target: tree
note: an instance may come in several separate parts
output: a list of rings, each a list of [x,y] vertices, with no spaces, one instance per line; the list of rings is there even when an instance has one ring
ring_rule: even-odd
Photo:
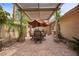
[[[25,40],[26,31],[26,27],[28,24],[28,17],[25,15],[23,15],[22,19],[20,21],[19,34],[18,42],[19,41],[21,42]]]
[[[2,7],[0,5],[0,39],[1,37],[1,30],[3,25],[6,24],[7,19],[8,21],[8,16],[10,16],[10,14],[8,12],[4,11]]]
[[[0,5],[0,39],[2,39],[2,28],[5,24],[8,24],[6,23],[9,18],[8,18],[10,15],[8,12],[4,11],[2,7]],[[3,45],[2,44],[2,40],[0,42],[0,50],[2,50]],[[3,34],[4,34],[4,33],[3,32]]]
[[[60,16],[61,17],[60,13],[62,13],[58,10],[57,12],[56,10],[55,16],[56,22],[55,20],[56,32],[56,37],[59,42],[61,38],[60,26],[59,21]]]

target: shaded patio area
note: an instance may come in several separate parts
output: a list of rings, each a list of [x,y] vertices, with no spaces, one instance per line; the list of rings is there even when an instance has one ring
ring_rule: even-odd
[[[3,12],[3,14],[1,14],[1,21],[5,19],[5,21],[1,22],[0,23],[3,26],[0,26],[0,55],[3,56],[75,56],[79,54],[79,29],[78,31],[79,27],[78,25],[79,23],[79,16],[78,18],[79,12],[79,5],[78,5],[69,11],[64,15],[62,16],[61,17],[60,12],[61,6],[65,3],[14,3],[13,6],[13,13],[11,18],[9,18],[11,19],[7,18],[11,16],[7,16],[7,14],[9,13],[5,12],[2,8],[1,13]],[[54,15],[54,17],[51,22],[50,20]],[[36,31],[40,33],[37,33],[36,34],[35,30],[38,30]],[[3,15],[6,15],[6,16],[3,17]]]
[[[54,42],[53,37],[52,36],[54,35],[51,35],[46,37],[46,41],[43,41],[42,44],[38,44],[40,43],[36,44],[30,40],[29,39],[25,39],[27,40],[23,43],[16,43],[13,45],[7,48],[4,48],[2,52],[0,52],[0,55],[2,55],[6,56],[4,55],[9,56],[73,56],[77,55],[75,51],[73,51],[66,46],[66,45],[62,43],[58,43]]]

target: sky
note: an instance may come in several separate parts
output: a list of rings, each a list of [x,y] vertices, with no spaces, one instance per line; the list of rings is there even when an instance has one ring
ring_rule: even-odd
[[[3,8],[3,10],[9,12],[12,16],[13,12],[13,4],[11,3],[0,3],[0,4]]]
[[[66,3],[63,5],[62,6],[60,10],[61,11],[61,15],[63,15],[67,12],[72,9],[78,5],[78,3]]]
[[[70,10],[77,6],[79,4],[77,3],[66,3],[62,5],[60,10],[61,14],[60,15],[62,16]],[[52,23],[55,19],[55,17],[53,15],[50,19],[50,23],[52,20]]]
[[[75,7],[78,3],[67,3],[63,4],[63,5],[60,10],[61,10],[61,15],[63,15],[70,10]],[[11,3],[0,3],[0,4],[3,8],[4,10],[8,12],[12,15],[13,11],[13,4]]]

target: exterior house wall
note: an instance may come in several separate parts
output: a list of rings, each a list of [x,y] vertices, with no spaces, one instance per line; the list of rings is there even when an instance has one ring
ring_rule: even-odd
[[[62,29],[60,29],[63,36],[69,39],[72,39],[72,36],[74,36],[78,38],[79,38],[79,6],[77,6],[77,7],[71,10],[63,16],[60,18],[60,28]]]

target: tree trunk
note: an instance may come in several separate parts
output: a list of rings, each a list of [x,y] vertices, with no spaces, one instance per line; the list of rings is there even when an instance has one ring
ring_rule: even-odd
[[[2,47],[2,41],[0,41],[0,53],[2,50],[3,45]]]
[[[2,39],[1,32],[2,26],[0,26],[0,53],[2,50],[2,46],[3,48],[2,43]]]
[[[25,32],[21,32],[17,41],[18,42],[24,42],[25,40]]]
[[[1,38],[1,27],[0,29],[0,40]]]

